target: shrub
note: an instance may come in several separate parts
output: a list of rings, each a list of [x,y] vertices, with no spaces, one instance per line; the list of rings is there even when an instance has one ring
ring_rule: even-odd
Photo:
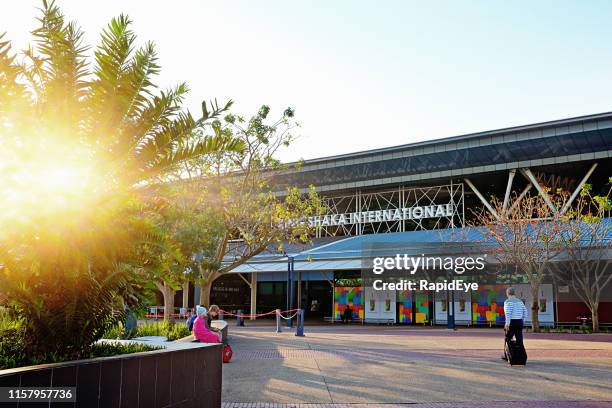
[[[185,324],[170,324],[166,321],[159,322],[147,323],[138,326],[133,336],[126,336],[123,326],[124,325],[118,324],[112,327],[104,333],[103,338],[106,339],[128,339],[136,337],[153,336],[161,336],[165,337],[170,341],[178,340],[191,334],[188,328]]]
[[[124,328],[122,324],[118,324],[114,326],[113,326],[106,331],[101,338],[106,339],[126,339]]]
[[[33,273],[29,275],[6,272],[0,280],[1,284],[8,286],[11,306],[17,315],[21,317],[24,331],[25,346],[31,358],[44,360],[55,353],[62,359],[78,359],[88,355],[91,345],[101,338],[102,334],[116,323],[116,298],[121,291],[128,286],[128,275],[123,271],[112,272],[106,271],[107,275],[93,267],[86,271],[68,261],[58,262],[57,268],[39,269],[38,274]],[[20,278],[10,279],[18,274]]]
[[[106,357],[116,355],[143,352],[163,349],[163,347],[136,343],[108,343],[104,342],[102,343],[97,343],[92,346],[90,357],[92,358],[101,357]]]
[[[27,354],[25,341],[24,343],[25,330],[20,327],[0,330],[0,370],[31,365],[60,362],[72,360],[73,358],[61,355],[56,352],[52,352],[42,356],[32,357]],[[87,358],[106,357],[116,355],[149,351],[161,349],[164,347],[132,343],[110,343],[94,343],[89,350],[88,354],[82,356],[79,358]]]
[[[9,313],[8,309],[4,308],[0,308],[0,331],[8,329],[16,329],[20,327],[21,327],[21,322],[14,319],[13,318]]]
[[[164,336],[170,341],[178,340],[191,334],[188,328],[185,324],[175,324],[171,325],[166,321],[149,323],[138,326],[136,334],[136,337],[149,336]]]
[[[168,340],[173,341],[190,335],[191,333],[187,326],[184,324],[174,324],[167,334]]]
[[[28,364],[28,359],[26,356],[25,345],[23,341],[24,336],[22,328],[16,328],[0,328],[0,369],[5,369],[22,366]]]

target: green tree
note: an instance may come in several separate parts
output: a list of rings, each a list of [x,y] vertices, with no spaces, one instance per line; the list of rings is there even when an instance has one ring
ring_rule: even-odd
[[[600,195],[593,195],[591,185],[586,184],[567,213],[558,215],[553,222],[557,233],[562,262],[555,263],[554,276],[559,284],[570,285],[578,296],[587,306],[591,312],[593,332],[599,332],[599,317],[598,308],[603,296],[610,300],[612,292],[612,260],[610,256],[612,245],[612,225],[609,218],[612,207],[612,187],[608,187],[607,193]],[[608,182],[612,183],[612,177]],[[570,195],[564,194],[565,198]]]
[[[164,319],[173,324],[174,299],[177,290],[186,282],[197,280],[199,267],[202,260],[202,254],[209,254],[214,250],[222,234],[222,225],[215,213],[211,211],[203,195],[191,189],[187,181],[160,186],[155,194],[157,198],[156,206],[149,216],[153,222],[160,238],[156,244],[148,246],[148,250],[155,255],[142,257],[152,261],[148,269],[149,274],[157,289],[162,293],[164,301]]]
[[[278,253],[282,252],[284,243],[308,243],[313,233],[313,228],[303,221],[310,216],[323,214],[326,208],[312,185],[304,191],[292,186],[279,188],[272,183],[274,175],[287,169],[276,157],[279,149],[289,146],[294,139],[292,131],[298,125],[294,119],[294,110],[287,108],[278,119],[270,120],[270,108],[264,105],[255,115],[248,119],[235,115],[228,115],[212,124],[218,134],[241,140],[245,147],[242,151],[220,152],[198,160],[186,162],[185,172],[191,176],[195,186],[208,197],[207,201],[212,207],[222,226],[221,232],[202,255],[202,260],[198,266],[200,277],[200,304],[209,305],[212,285],[216,279],[264,251],[271,250]]]
[[[154,45],[149,42],[137,48],[130,19],[123,15],[113,19],[102,33],[92,61],[88,57],[88,47],[83,44],[83,33],[75,23],[68,22],[54,2],[43,1],[38,26],[32,33],[35,45],[15,55],[8,40],[0,35],[0,237],[0,287],[7,297],[11,310],[23,319],[29,353],[33,358],[53,354],[73,359],[85,355],[90,347],[115,320],[113,311],[124,310],[119,297],[128,298],[134,283],[133,278],[141,268],[138,247],[156,238],[140,215],[140,196],[154,183],[186,161],[214,152],[243,149],[242,142],[221,133],[210,123],[230,107],[231,101],[224,105],[202,103],[202,117],[196,118],[180,107],[189,88],[184,84],[160,92],[153,81],[160,69]]]

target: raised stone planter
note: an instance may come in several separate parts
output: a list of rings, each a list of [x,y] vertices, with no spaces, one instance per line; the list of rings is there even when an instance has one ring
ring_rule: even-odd
[[[18,368],[0,371],[0,387],[77,387],[77,401],[73,403],[51,403],[52,407],[146,408],[161,407],[207,407],[216,408],[221,406],[222,364],[222,345],[216,344],[164,342],[142,342],[154,345],[163,345],[165,349],[146,352],[75,361]],[[37,404],[30,403],[20,406],[35,407],[40,406],[48,407],[49,403]],[[16,403],[1,406],[18,408]]]

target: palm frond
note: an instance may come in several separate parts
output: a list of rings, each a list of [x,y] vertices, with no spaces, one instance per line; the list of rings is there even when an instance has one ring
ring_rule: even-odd
[[[57,120],[73,120],[81,117],[81,101],[86,94],[88,86],[86,78],[89,73],[85,56],[88,47],[83,45],[83,33],[74,22],[66,23],[64,16],[54,2],[44,1],[42,10],[43,16],[39,18],[40,26],[32,32],[36,42],[39,55],[38,60],[43,60],[43,65],[35,64],[40,81],[44,84],[44,92],[39,103],[49,103],[48,113],[55,114]],[[40,73],[44,71],[44,77]]]
[[[121,80],[122,86],[120,90],[120,94],[126,103],[122,124],[130,120],[137,120],[140,116],[147,105],[148,100],[152,97],[152,89],[156,87],[151,81],[151,76],[159,74],[159,65],[157,65],[157,55],[154,48],[153,43],[149,42],[144,46],[136,51],[130,63],[128,68],[123,74]]]
[[[140,114],[140,116],[131,123],[125,131],[131,136],[131,143],[126,143],[130,149],[129,155],[133,157],[139,153],[161,129],[169,125],[173,118],[180,113],[180,106],[186,94],[189,90],[186,84],[182,83],[172,89],[160,92],[160,94],[146,101],[146,105]]]
[[[90,137],[92,141],[108,147],[109,151],[119,142],[117,128],[124,116],[126,110],[119,107],[129,106],[129,101],[125,101],[125,93],[121,90],[126,87],[126,73],[130,68],[130,57],[133,53],[136,36],[130,29],[131,21],[127,16],[121,14],[118,18],[113,18],[107,27],[102,31],[100,43],[95,52],[95,60],[94,77],[91,83],[91,90],[88,101],[91,118],[90,128],[92,133]]]
[[[225,105],[220,106],[215,97],[215,99],[209,102],[203,101],[201,106],[202,108],[202,117],[198,121],[198,126],[202,126],[209,120],[218,118],[221,114],[226,112],[230,109],[234,102],[231,99],[227,101]],[[210,106],[211,109],[209,109],[209,104]]]
[[[184,142],[175,144],[172,148],[167,149],[153,161],[148,163],[146,169],[146,174],[154,175],[166,171],[183,162],[203,156],[213,154],[220,152],[241,151],[244,149],[244,143],[240,138],[229,137],[225,135],[219,136],[206,136],[197,140],[191,139]]]
[[[23,85],[18,82],[20,71],[19,65],[15,62],[15,56],[11,51],[11,42],[3,39],[6,33],[0,33],[0,113],[9,108],[9,106],[17,104],[25,97],[25,89]]]
[[[151,135],[139,148],[137,158],[142,167],[148,168],[150,163],[156,161],[158,157],[162,156],[181,145],[185,144],[186,140],[192,135],[195,129],[196,123],[190,114],[181,112],[177,114],[175,118],[164,124]]]

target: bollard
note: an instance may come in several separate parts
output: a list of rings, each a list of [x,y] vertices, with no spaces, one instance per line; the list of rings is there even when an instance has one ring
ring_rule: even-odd
[[[237,315],[237,326],[239,327],[244,326],[244,320],[242,316],[242,310],[238,310]]]
[[[276,309],[276,333],[282,333],[282,327],[280,313],[280,309]]]
[[[301,309],[298,312],[297,319],[296,336],[298,336],[303,337],[304,335],[304,311],[305,310]]]

